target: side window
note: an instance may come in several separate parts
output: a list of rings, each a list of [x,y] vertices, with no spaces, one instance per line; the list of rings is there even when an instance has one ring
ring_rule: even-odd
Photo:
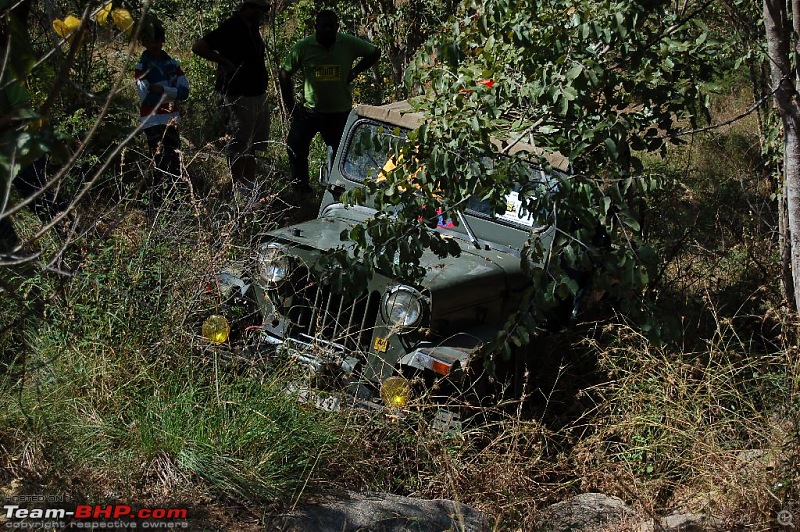
[[[397,146],[405,141],[406,132],[397,128],[393,131],[389,130],[389,126],[366,120],[356,122],[348,139],[343,162],[343,171],[346,177],[357,182],[362,182],[366,179],[376,177],[389,159],[390,154],[394,152]]]

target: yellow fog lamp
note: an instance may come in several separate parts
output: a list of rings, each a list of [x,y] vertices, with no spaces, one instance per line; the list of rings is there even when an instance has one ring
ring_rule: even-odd
[[[230,332],[230,326],[227,319],[220,315],[212,315],[205,320],[202,325],[202,336],[214,344],[220,344],[224,342],[228,339]]]
[[[387,406],[394,408],[402,408],[407,404],[411,396],[411,388],[408,380],[399,376],[393,376],[386,379],[382,384],[380,391],[381,398]]]

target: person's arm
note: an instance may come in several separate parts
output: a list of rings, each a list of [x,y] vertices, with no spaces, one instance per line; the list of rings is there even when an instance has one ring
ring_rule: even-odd
[[[352,69],[348,77],[347,84],[352,83],[357,77],[359,75],[370,68],[378,62],[381,56],[380,49],[376,47],[373,53],[362,58]]]
[[[174,86],[152,84],[149,91],[159,94],[165,95],[167,101],[186,100],[189,95],[189,85],[188,80],[184,74],[181,71]]]
[[[279,83],[282,100],[284,104],[285,111],[288,117],[292,116],[295,110],[296,102],[292,77],[291,73],[281,68],[278,74]]]
[[[199,39],[192,45],[192,52],[200,57],[218,64],[222,67],[227,74],[231,74],[236,70],[236,66],[232,61],[215,50],[203,39]]]
[[[173,58],[172,62],[174,63],[176,79],[175,77],[174,86],[165,87],[164,91],[170,101],[178,100],[182,101],[187,99],[189,95],[189,82],[187,78],[177,62]]]
[[[175,99],[182,101],[188,99],[190,91],[190,87],[188,79],[185,75],[183,71],[179,68],[178,72],[178,76],[176,84],[176,92]]]
[[[144,101],[151,89],[147,76],[146,68],[141,61],[135,65],[134,73],[136,88],[140,101]]]
[[[162,98],[166,93],[166,100],[175,100],[175,89],[170,90],[161,83],[151,83],[148,77],[148,71],[150,67],[144,65],[141,61],[135,67],[135,71],[136,88],[141,102],[145,102],[144,101],[150,93],[155,94]]]

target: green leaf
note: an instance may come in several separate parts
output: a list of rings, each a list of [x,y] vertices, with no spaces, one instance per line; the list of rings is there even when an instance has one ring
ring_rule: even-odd
[[[606,196],[602,198],[602,211],[603,215],[608,215],[609,212],[612,204],[612,201],[610,197]]]
[[[613,139],[609,138],[604,139],[604,144],[609,153],[616,159],[618,157],[618,153],[616,144]]]
[[[571,82],[581,75],[583,71],[583,65],[577,64],[570,69],[567,73],[566,77],[567,81]]]
[[[631,229],[636,232],[639,232],[641,229],[639,222],[628,214],[624,213],[622,217],[625,224]]]
[[[523,345],[527,345],[530,341],[530,336],[528,332],[525,327],[519,327],[516,332],[520,340]]]
[[[562,116],[566,116],[568,114],[569,110],[569,104],[570,100],[569,99],[565,97],[561,97],[560,100],[559,110],[559,114]]]
[[[578,90],[571,86],[566,86],[568,87],[564,87],[563,92],[564,98],[569,101],[573,101],[576,100],[578,96]]]

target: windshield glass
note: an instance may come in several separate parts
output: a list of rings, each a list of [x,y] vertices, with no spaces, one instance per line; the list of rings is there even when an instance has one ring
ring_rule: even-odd
[[[357,122],[350,135],[343,163],[343,169],[347,178],[360,183],[369,178],[376,178],[389,159],[391,154],[395,153],[398,146],[405,142],[407,131],[397,128],[393,131],[386,126],[367,120]]]
[[[398,146],[405,142],[407,131],[397,128],[393,130],[388,126],[364,119],[356,123],[349,138],[343,161],[343,172],[348,179],[361,183],[368,179],[376,179],[387,167]],[[523,189],[523,185],[517,181],[505,198],[505,210],[492,212],[491,202],[474,196],[470,198],[464,211],[467,214],[522,229],[530,229],[537,225],[536,218],[524,206],[530,202],[521,200],[519,192]],[[530,184],[534,185],[534,200],[537,195],[551,193],[558,182],[554,177],[544,172],[536,165],[530,164],[524,173],[528,191],[530,195]],[[439,219],[438,228],[453,228],[453,217],[439,208],[436,212]],[[492,158],[486,157],[480,163],[485,170],[495,168]]]

